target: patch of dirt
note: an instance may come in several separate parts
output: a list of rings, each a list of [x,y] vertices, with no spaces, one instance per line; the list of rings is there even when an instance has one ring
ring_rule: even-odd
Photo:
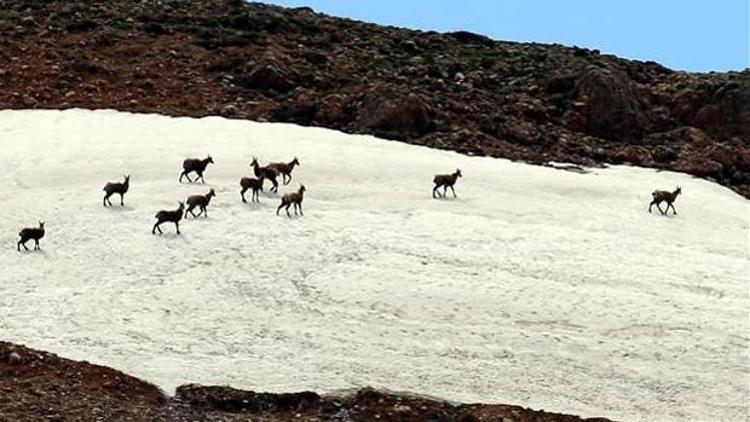
[[[558,422],[609,422],[602,418],[582,419],[578,417],[505,405],[458,404],[415,395],[390,393],[366,388],[350,394],[322,396],[313,392],[274,394],[239,390],[227,387],[185,385],[178,387],[174,397],[169,397],[153,385],[106,367],[65,359],[52,354],[5,342],[0,343],[0,421],[222,421],[226,422],[243,421],[371,421]]]

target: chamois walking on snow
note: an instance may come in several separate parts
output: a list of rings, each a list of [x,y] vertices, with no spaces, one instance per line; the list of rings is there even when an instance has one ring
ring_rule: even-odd
[[[158,212],[155,216],[157,220],[152,230],[152,234],[156,234],[157,229],[161,235],[163,233],[159,226],[163,223],[167,222],[171,222],[175,224],[176,228],[176,232],[179,236],[180,232],[179,227],[179,223],[183,217],[184,206],[184,202],[179,202],[179,207],[175,210],[162,210]]]
[[[295,166],[301,165],[300,164],[296,156],[294,159],[287,163],[282,162],[274,163],[269,164],[267,167],[272,168],[278,172],[282,177],[282,181],[285,186],[292,180],[291,174]]]
[[[675,216],[677,214],[673,204],[677,197],[677,196],[681,194],[681,187],[676,187],[675,191],[671,192],[658,190],[653,192],[652,195],[653,199],[649,206],[649,212],[651,213],[653,204],[654,206],[655,204],[662,215],[666,215],[671,207]],[[661,210],[660,203],[666,202],[667,206],[665,210]]]
[[[188,213],[194,217],[192,218],[196,218],[201,215],[206,215],[204,216],[208,218],[206,208],[209,204],[212,198],[216,196],[214,189],[210,189],[210,191],[205,195],[196,195],[188,197],[187,201],[187,208],[183,216],[187,219]],[[193,213],[193,209],[197,207],[200,211],[197,216]]]
[[[206,169],[209,163],[214,163],[213,158],[209,155],[204,159],[194,159],[196,158],[185,159],[183,163],[183,171],[180,176],[179,181],[181,184],[183,177],[186,177],[189,183],[196,182],[200,179],[202,183],[206,183],[203,178],[203,173]],[[191,180],[189,176],[190,172],[195,172],[198,176],[195,180]]]
[[[436,175],[433,180],[435,185],[433,189],[433,198],[445,197],[447,193],[447,189],[450,188],[453,193],[455,199],[456,195],[454,186],[458,178],[462,176],[461,170],[457,169],[453,174],[441,175]],[[444,190],[442,196],[438,190],[442,186]]]
[[[252,190],[251,202],[259,202],[259,191],[263,191],[263,177],[257,178],[243,177],[240,181],[242,202],[247,202],[245,197],[245,193],[248,189]]]
[[[286,213],[290,218],[289,207],[294,204],[294,211],[297,216],[297,208],[299,208],[299,215],[304,215],[302,211],[302,204],[304,193],[306,189],[304,185],[300,185],[300,187],[297,192],[289,193],[283,195],[281,203],[277,209],[277,216],[282,207],[285,207]]]
[[[121,199],[121,206],[124,206],[124,194],[128,192],[129,188],[129,182],[130,176],[125,174],[123,183],[115,182],[110,182],[105,185],[103,189],[105,193],[103,200],[103,206],[112,206],[112,202],[108,199],[114,194],[119,194]]]
[[[29,250],[25,244],[30,240],[35,240],[35,245],[34,250],[40,250],[39,240],[45,236],[45,231],[44,224],[46,223],[39,221],[39,227],[35,228],[24,228],[19,232],[20,240],[18,241],[17,248],[19,252],[22,245],[27,252]]]
[[[259,165],[256,157],[253,157],[251,164],[253,168],[255,176],[263,180],[268,179],[273,185],[270,191],[274,192],[278,192],[278,183],[276,179],[278,175],[278,173],[275,169],[268,166],[263,167]]]

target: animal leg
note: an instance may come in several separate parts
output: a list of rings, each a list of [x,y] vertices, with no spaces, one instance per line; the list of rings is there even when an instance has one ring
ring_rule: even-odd
[[[39,240],[37,239],[35,239],[35,245],[34,250],[38,250],[40,249]]]
[[[175,222],[176,230],[177,235],[180,235],[181,234],[179,228],[179,222]]]
[[[439,198],[440,194],[438,191],[439,187],[437,184],[433,189],[433,198]]]
[[[658,210],[660,211],[661,215],[665,215],[665,213],[661,208],[659,203],[656,204]]]
[[[286,204],[282,203],[277,209],[276,213],[278,217],[280,209]]]
[[[120,194],[121,200],[121,206],[124,206],[124,195],[122,194]]]
[[[19,241],[17,247],[18,251],[20,251],[20,247],[23,246],[26,251],[28,251],[28,248],[25,243],[27,242],[23,239]]]
[[[200,179],[202,184],[205,184],[205,182],[203,178],[203,172],[197,172],[198,176],[195,180],[196,182]]]
[[[450,186],[451,189],[454,197],[455,198],[457,197],[453,186]]]
[[[671,205],[672,211],[673,209],[673,214],[676,215],[676,213],[677,215],[676,210],[673,204],[673,203],[671,203],[668,205],[667,212],[669,208]]]
[[[207,212],[207,208],[205,207],[201,207],[201,213],[200,211],[199,216],[201,215],[205,215],[203,216],[208,217]]]
[[[289,210],[291,203],[289,204],[287,204],[285,210],[289,218],[290,217],[291,219],[291,215],[289,211]]]
[[[300,216],[301,214],[303,217],[304,213],[303,215],[302,207],[301,203],[297,204],[299,205]]]
[[[247,202],[244,195],[247,189],[245,188],[244,187],[241,191],[241,197],[243,202]]]
[[[652,207],[656,202],[657,201],[652,201],[649,206],[649,209],[648,210],[650,214],[652,211]]]

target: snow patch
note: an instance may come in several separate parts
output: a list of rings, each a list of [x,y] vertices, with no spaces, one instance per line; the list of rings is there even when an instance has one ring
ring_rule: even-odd
[[[174,118],[107,111],[0,111],[0,155],[7,171],[0,197],[5,205],[0,254],[0,338],[118,368],[171,390],[181,383],[223,384],[263,391],[315,390],[325,392],[367,385],[428,394],[462,402],[513,403],[547,410],[632,420],[742,420],[748,413],[748,306],[748,202],[725,188],[681,174],[620,166],[592,169],[586,174],[453,153],[320,129],[217,118]],[[249,174],[252,155],[264,162],[300,158],[292,183],[277,194],[262,194],[260,206],[240,202],[239,179]],[[151,236],[154,213],[211,187],[217,190],[207,219],[183,221],[179,237],[165,224],[165,236]],[[183,158],[211,153],[216,163],[205,172],[206,185],[177,184]],[[651,190],[683,186],[675,217],[647,213]],[[305,217],[292,219],[274,215],[281,193],[295,190],[300,182],[306,184]],[[16,253],[17,231],[44,219],[48,231],[40,253]],[[465,174],[456,184],[457,199],[431,200],[432,175],[457,169]],[[102,185],[132,175],[125,207],[102,208]]]

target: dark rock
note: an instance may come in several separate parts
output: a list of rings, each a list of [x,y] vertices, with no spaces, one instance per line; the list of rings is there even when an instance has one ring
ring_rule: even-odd
[[[299,104],[295,103],[291,104],[285,104],[273,111],[271,117],[271,121],[278,122],[288,122],[303,125],[311,125],[316,116],[318,108],[317,104],[309,102]]]
[[[257,66],[249,74],[237,77],[237,84],[245,88],[249,88],[263,91],[267,91],[271,90],[279,92],[285,92],[294,87],[294,83],[291,77],[276,64],[266,64]]]
[[[496,43],[490,38],[486,36],[466,31],[456,31],[447,33],[446,35],[453,38],[462,43],[471,44],[485,45],[490,46]]]
[[[575,100],[579,107],[578,111],[583,119],[583,130],[588,134],[607,139],[614,139],[621,138],[630,139],[642,137],[644,133],[648,131],[651,123],[643,105],[645,101],[635,87],[631,79],[623,71],[590,68],[579,77],[575,85]]]
[[[436,113],[421,96],[414,94],[404,95],[392,93],[382,93],[373,91],[367,94],[363,105],[359,110],[357,124],[365,128],[371,129],[381,136],[401,140],[411,136],[422,136],[436,129]]]

